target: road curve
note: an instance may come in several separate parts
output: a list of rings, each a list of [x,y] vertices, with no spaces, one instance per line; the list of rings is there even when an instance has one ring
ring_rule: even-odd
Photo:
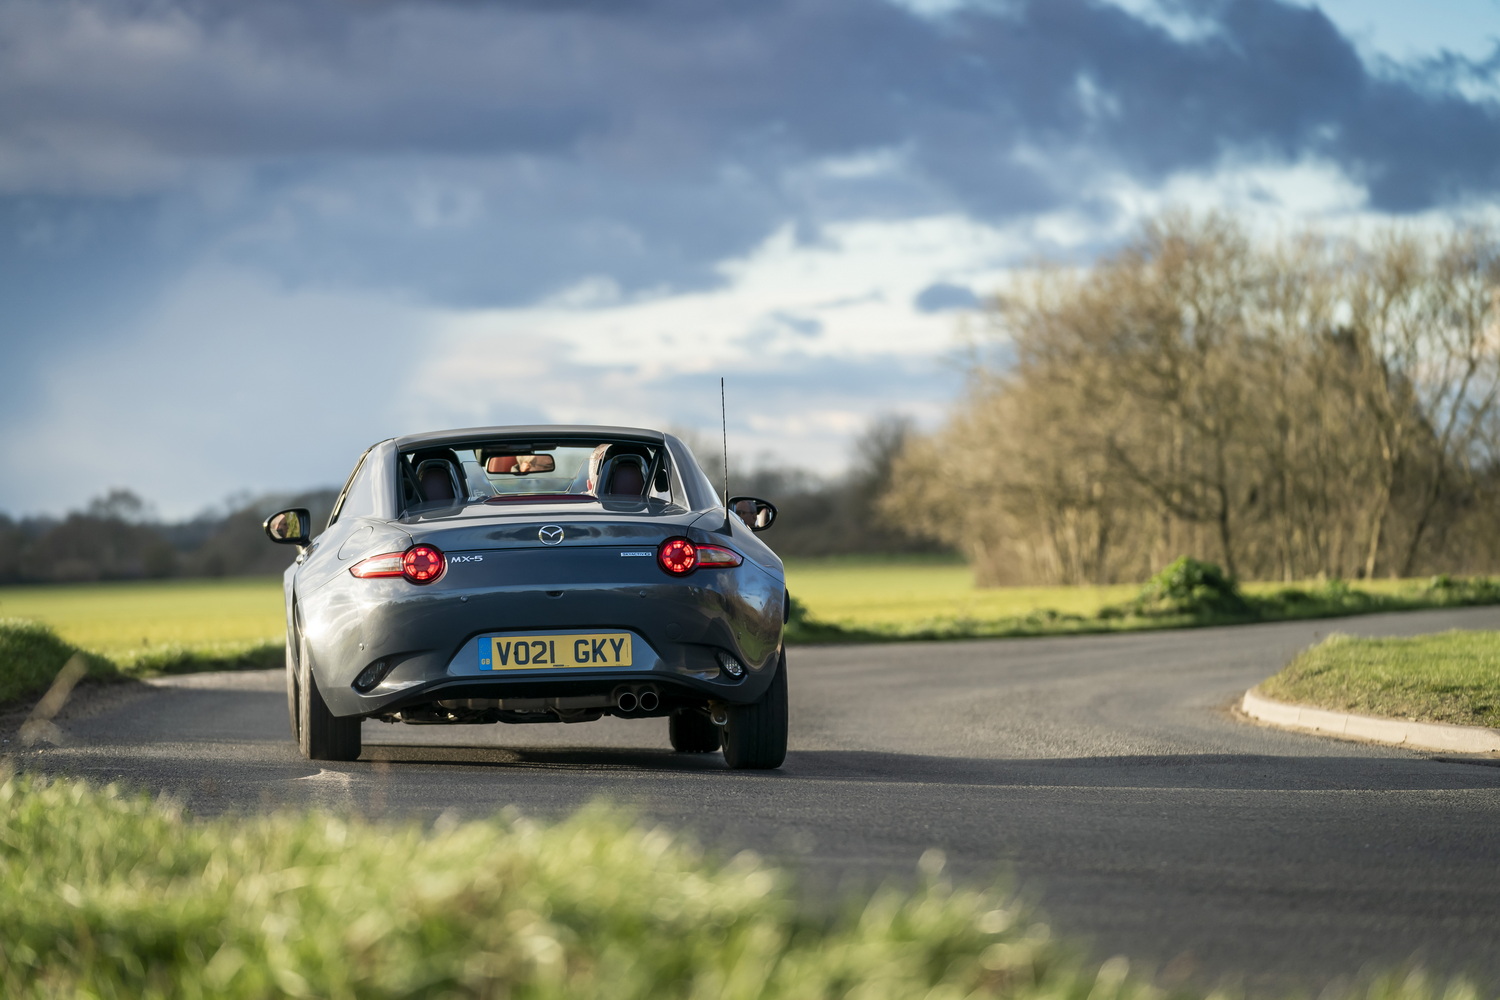
[[[1327,632],[1388,635],[1500,626],[1500,609],[1486,608],[1217,629],[1086,637],[808,648],[790,651],[793,742],[785,767],[774,773],[728,772],[721,758],[673,755],[661,720],[563,726],[432,728],[365,723],[365,759],[321,768],[299,759],[289,738],[279,675],[211,675],[104,694],[60,722],[63,744],[13,751],[21,767],[172,790],[202,814],[311,803],[383,817],[487,814],[507,805],[548,817],[604,796],[726,849],[753,848],[795,867],[810,892],[910,877],[923,850],[942,848],[957,878],[983,881],[1005,872],[1062,935],[1080,942],[1098,959],[1121,953],[1168,984],[1241,984],[1254,995],[1317,991],[1330,982],[1414,957],[1441,974],[1468,972],[1495,990],[1500,972],[1500,768],[1259,727],[1236,718],[1229,709],[1239,695]]]

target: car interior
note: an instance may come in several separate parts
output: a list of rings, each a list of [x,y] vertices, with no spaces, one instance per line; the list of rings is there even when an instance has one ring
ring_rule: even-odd
[[[441,507],[457,503],[533,493],[563,493],[623,499],[672,499],[664,450],[632,442],[607,442],[596,445],[522,445],[500,442],[463,449],[466,456],[472,453],[472,460],[463,459],[451,448],[431,448],[405,455],[401,464],[403,507],[407,510]]]

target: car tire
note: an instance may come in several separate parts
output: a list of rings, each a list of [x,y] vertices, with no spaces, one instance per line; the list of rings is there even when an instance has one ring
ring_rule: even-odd
[[[354,761],[362,752],[361,731],[361,716],[337,717],[330,712],[319,691],[312,671],[305,640],[299,638],[298,701],[299,728],[298,741],[302,754],[310,760],[329,761]]]
[[[750,704],[728,706],[728,718],[722,734],[724,755],[729,767],[736,769],[773,769],[781,766],[785,758],[788,738],[788,692],[784,649],[779,657],[775,674],[768,689],[761,699]]]
[[[299,708],[297,684],[297,662],[294,654],[292,637],[288,636],[286,643],[285,664],[285,678],[288,712],[291,734],[294,742],[300,742]]]
[[[671,745],[674,750],[681,753],[711,753],[720,749],[720,730],[704,713],[690,709],[674,712],[669,718],[669,736]]]
[[[300,707],[298,693],[299,652],[301,643],[300,612],[294,600],[293,605],[292,621],[288,629],[285,658],[286,664],[286,690],[289,721],[293,743],[300,743]]]

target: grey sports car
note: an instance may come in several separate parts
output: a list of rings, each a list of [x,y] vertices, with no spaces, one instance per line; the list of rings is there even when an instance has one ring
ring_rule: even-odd
[[[782,562],[754,533],[771,526],[777,510],[765,500],[739,496],[723,502],[682,441],[662,432],[618,427],[510,426],[428,433],[381,441],[360,456],[322,532],[312,538],[307,509],[279,511],[264,522],[270,539],[300,549],[284,580],[287,622],[287,695],[293,733],[307,758],[352,761],[362,753],[362,720],[418,724],[587,722],[609,715],[626,718],[668,717],[671,745],[685,754],[722,751],[730,768],[776,768],[784,761],[787,739],[787,681],[782,635],[789,607]]]

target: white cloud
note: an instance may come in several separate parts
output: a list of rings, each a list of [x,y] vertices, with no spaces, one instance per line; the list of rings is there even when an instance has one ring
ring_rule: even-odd
[[[1333,163],[1313,159],[1280,164],[1229,157],[1211,171],[1182,171],[1154,189],[1120,176],[1099,182],[1097,194],[1117,206],[1119,224],[1113,238],[1121,238],[1142,220],[1172,209],[1227,212],[1248,226],[1252,232],[1268,238],[1310,226],[1332,233],[1352,235],[1395,223],[1405,227],[1436,232],[1449,229],[1457,222],[1500,224],[1500,205],[1490,200],[1472,199],[1395,218],[1371,206],[1366,188]]]
[[[608,279],[584,282],[529,309],[446,311],[375,291],[344,292],[286,287],[248,271],[204,267],[191,272],[107,348],[74,352],[51,367],[35,410],[8,428],[0,459],[33,474],[6,481],[0,507],[16,510],[75,508],[114,485],[131,487],[169,516],[186,516],[232,493],[337,483],[362,447],[387,435],[448,427],[545,421],[710,429],[717,422],[719,375],[728,378],[732,445],[748,454],[797,455],[797,463],[836,472],[847,461],[849,441],[876,415],[899,410],[935,422],[960,379],[943,361],[953,347],[954,317],[918,312],[912,301],[921,289],[939,278],[985,288],[999,280],[1005,259],[1023,248],[1011,236],[953,216],[902,223],[862,223],[832,228],[825,241],[805,246],[784,230],[746,256],[720,265],[725,283],[711,292],[626,298]]]
[[[564,352],[573,363],[598,368],[618,368],[654,377],[671,373],[714,373],[746,367],[763,370],[792,360],[825,358],[857,361],[874,357],[928,357],[951,344],[953,318],[919,313],[911,303],[922,289],[939,278],[987,287],[997,282],[1006,263],[1026,246],[1000,230],[954,216],[904,222],[843,224],[829,227],[824,241],[800,245],[787,227],[746,256],[719,265],[726,282],[719,288],[684,294],[649,294],[626,299],[606,279],[591,279],[533,307],[447,313],[432,347],[425,371],[442,370],[448,379],[468,380],[476,389],[512,372],[515,360],[510,353],[519,344],[544,343]]]
[[[1156,214],[1170,207],[1199,211],[1220,210],[1234,213],[1253,225],[1263,226],[1345,218],[1366,212],[1368,196],[1364,187],[1347,176],[1336,164],[1312,160],[1289,164],[1228,160],[1212,171],[1179,172],[1158,188],[1148,189],[1120,177],[1105,186],[1114,188],[1113,198],[1128,218],[1139,218]]]
[[[1162,29],[1179,42],[1195,42],[1219,34],[1219,28],[1212,18],[1197,13],[1185,5],[1171,0],[1107,0],[1138,19]]]
[[[523,400],[552,421],[662,425],[710,423],[717,408],[717,377],[724,375],[738,401],[732,418],[755,437],[757,450],[791,450],[829,471],[844,465],[849,439],[879,413],[900,410],[933,420],[958,378],[942,361],[953,350],[955,321],[951,314],[920,314],[912,302],[934,280],[963,281],[983,291],[1000,281],[1006,261],[1024,251],[1024,244],[998,230],[956,217],[831,226],[824,241],[800,245],[786,228],[746,256],[722,264],[723,286],[699,293],[621,298],[616,288],[600,278],[574,287],[534,307],[445,313],[428,345],[417,382],[444,386],[444,395],[421,403],[420,423],[452,425],[500,421],[512,400]],[[812,370],[835,372],[841,367],[908,370],[910,395],[895,398],[882,388],[829,384],[810,397],[798,374]],[[766,393],[782,377],[796,389]],[[768,407],[743,395],[748,381]]]

